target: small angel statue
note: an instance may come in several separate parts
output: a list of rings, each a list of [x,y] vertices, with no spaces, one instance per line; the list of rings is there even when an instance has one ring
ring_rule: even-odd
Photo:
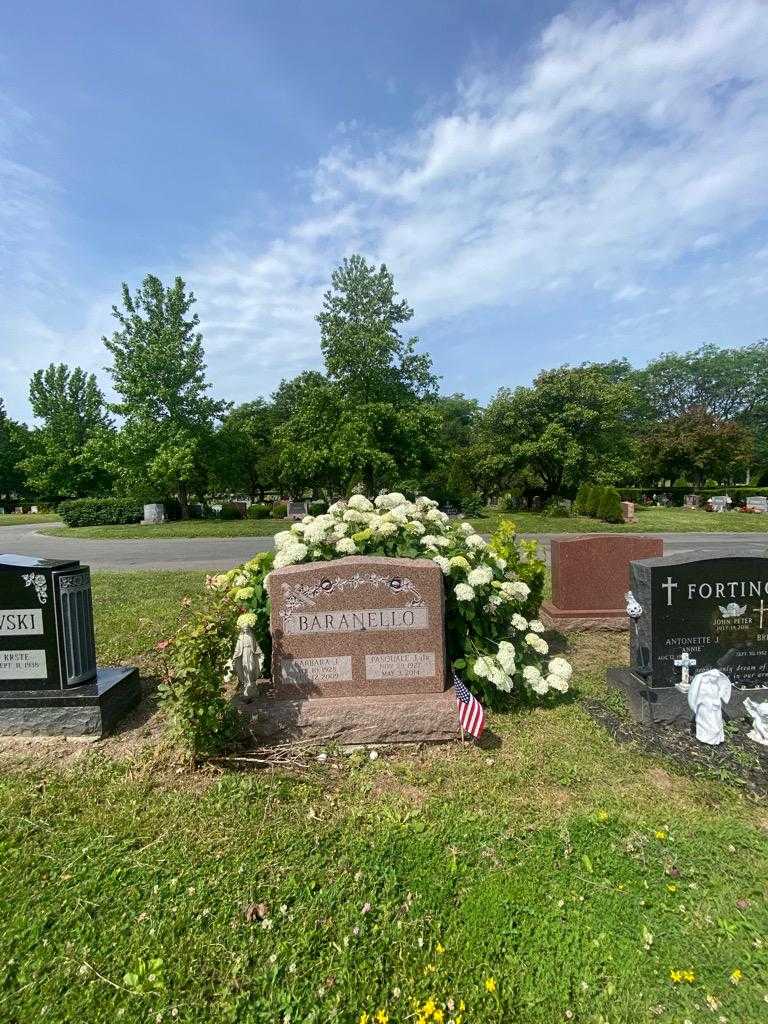
[[[752,740],[764,746],[768,746],[768,702],[757,703],[748,698],[744,699],[744,709],[752,719],[753,723],[753,727],[747,735]]]
[[[695,716],[697,741],[711,745],[717,745],[724,742],[722,705],[727,704],[731,696],[731,683],[728,677],[718,669],[710,669],[698,673],[692,680],[688,694],[688,703]]]
[[[231,661],[231,675],[236,677],[242,689],[242,693],[245,700],[251,700],[256,694],[256,683],[262,679],[264,660],[263,652],[255,639],[253,628],[249,626],[242,626],[240,630]]]

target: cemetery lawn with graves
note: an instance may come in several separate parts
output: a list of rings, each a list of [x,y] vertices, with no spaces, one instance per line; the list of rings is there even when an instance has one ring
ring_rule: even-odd
[[[493,533],[501,521],[512,520],[521,534],[588,533],[746,532],[768,532],[768,514],[751,514],[734,512],[714,513],[698,510],[691,511],[679,508],[636,507],[637,523],[610,524],[585,516],[559,517],[526,512],[500,513],[489,509],[485,515],[468,520],[478,532],[485,534]],[[87,539],[158,539],[216,537],[270,536],[290,526],[287,520],[239,520],[227,521],[207,519],[169,522],[164,524],[99,526],[46,529],[39,531],[60,538],[69,537]]]
[[[11,513],[0,516],[0,528],[4,526],[48,524],[59,521],[59,517],[54,514],[42,514],[40,513],[34,514]]]
[[[241,765],[219,761],[191,769],[165,742],[152,696],[114,736],[96,744],[0,741],[0,856],[4,913],[0,936],[0,1020],[35,1021],[327,1022],[579,1022],[625,1024],[721,1021],[756,1024],[768,1017],[768,791],[712,758],[698,763],[663,757],[621,737],[621,703],[605,689],[605,669],[627,661],[626,633],[572,636],[568,652],[575,669],[572,691],[563,701],[490,717],[483,743],[365,754],[328,750],[325,762],[302,749],[287,764]],[[151,692],[158,665],[155,643],[175,630],[185,598],[203,592],[203,572],[93,573],[99,661],[138,663]]]

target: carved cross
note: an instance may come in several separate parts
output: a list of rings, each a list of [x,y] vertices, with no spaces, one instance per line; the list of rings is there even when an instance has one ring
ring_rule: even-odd
[[[764,599],[761,598],[760,606],[754,607],[752,611],[759,612],[760,617],[759,622],[759,628],[763,630],[764,620],[764,616],[767,611],[768,613],[768,606],[765,605]]]
[[[661,585],[663,589],[667,589],[667,602],[668,608],[672,603],[672,594],[673,588],[678,588],[678,583],[672,581],[672,577],[668,576],[666,582]]]
[[[696,666],[697,662],[696,659],[691,658],[688,652],[684,651],[679,659],[675,659],[674,664],[676,667],[680,667],[682,671],[682,685],[689,685],[690,680],[690,676],[689,672],[690,668]]]

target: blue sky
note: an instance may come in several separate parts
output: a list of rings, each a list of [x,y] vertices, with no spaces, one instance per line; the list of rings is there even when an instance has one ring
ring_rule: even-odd
[[[691,348],[705,341],[743,345],[768,334],[768,172],[768,8],[762,0],[664,0],[660,3],[453,2],[441,0],[134,3],[32,2],[0,10],[0,392],[13,415],[28,419],[27,384],[33,369],[60,360],[96,371],[106,386],[101,335],[112,330],[110,311],[124,279],[135,286],[144,274],[183,275],[195,290],[215,394],[238,401],[269,393],[281,379],[321,362],[314,316],[334,265],[353,250],[387,263],[416,312],[414,329],[431,352],[446,391],[462,390],[486,400],[498,386],[526,383],[543,367],[626,355],[637,364],[665,350]]]

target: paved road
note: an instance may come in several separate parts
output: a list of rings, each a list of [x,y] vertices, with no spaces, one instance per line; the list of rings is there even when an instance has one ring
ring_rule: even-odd
[[[0,526],[0,551],[44,557],[75,558],[95,569],[203,569],[211,571],[221,571],[242,563],[258,551],[271,550],[272,537],[255,537],[148,540],[92,540],[60,538],[38,534],[33,526]],[[646,535],[663,538],[665,554],[684,553],[707,555],[747,554],[768,555],[768,533],[669,533]],[[551,536],[568,537],[574,534],[535,535],[548,558]]]

